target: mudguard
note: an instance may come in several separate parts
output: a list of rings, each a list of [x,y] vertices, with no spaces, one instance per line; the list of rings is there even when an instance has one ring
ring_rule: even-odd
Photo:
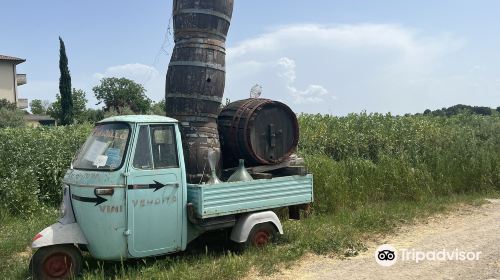
[[[61,224],[63,223],[55,223],[38,233],[33,240],[31,248],[37,248],[44,247],[52,245],[61,244],[88,244],[88,243],[81,230],[77,223]]]
[[[235,242],[241,243],[246,241],[251,230],[255,225],[269,222],[274,225],[280,234],[283,234],[283,231],[281,223],[279,219],[275,213],[271,211],[263,211],[265,212],[252,213],[242,216],[237,222],[233,228],[231,234],[230,239]]]

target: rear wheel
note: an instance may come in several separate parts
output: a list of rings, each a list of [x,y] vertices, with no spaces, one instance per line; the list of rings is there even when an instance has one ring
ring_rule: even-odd
[[[245,245],[248,247],[255,247],[260,248],[264,247],[270,243],[276,238],[277,232],[275,228],[272,224],[268,223],[264,223],[262,224],[258,224],[254,226],[250,232]]]
[[[73,276],[76,276],[80,274],[82,266],[82,256],[79,250],[75,246],[66,244],[64,245],[55,245],[41,248],[36,251],[31,260],[30,265],[30,269],[34,279],[48,280],[57,279],[67,279]]]

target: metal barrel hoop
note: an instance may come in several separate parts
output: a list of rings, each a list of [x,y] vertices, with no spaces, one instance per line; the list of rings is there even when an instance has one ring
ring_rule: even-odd
[[[208,9],[207,9],[187,8],[189,9],[185,9],[175,10],[173,14],[175,16],[186,14],[201,14],[208,15],[223,19],[229,23],[230,23],[231,19],[231,17],[225,14],[224,13],[209,9]]]

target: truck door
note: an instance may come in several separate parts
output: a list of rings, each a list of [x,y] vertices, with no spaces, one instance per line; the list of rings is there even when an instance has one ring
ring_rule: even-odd
[[[159,125],[139,125],[131,161],[129,165],[127,180],[128,240],[128,249],[131,256],[138,257],[169,253],[180,250],[181,244],[181,200],[182,196],[181,179],[181,171],[178,158],[174,124],[161,124]]]

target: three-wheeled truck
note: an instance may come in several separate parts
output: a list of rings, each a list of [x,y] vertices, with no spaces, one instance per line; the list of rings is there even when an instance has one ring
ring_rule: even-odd
[[[284,233],[278,216],[271,210],[282,207],[296,207],[311,203],[313,198],[313,178],[311,174],[287,176],[236,182],[225,182],[218,184],[187,184],[180,130],[176,120],[168,117],[135,115],[111,117],[98,123],[76,156],[63,180],[63,200],[61,208],[62,215],[58,222],[44,229],[34,237],[32,247],[37,249],[31,260],[30,266],[35,279],[57,279],[80,273],[82,265],[82,256],[80,250],[88,250],[93,257],[102,260],[120,260],[168,254],[184,250],[189,243],[206,231],[230,228],[230,239],[237,243],[263,247],[275,235]]]

